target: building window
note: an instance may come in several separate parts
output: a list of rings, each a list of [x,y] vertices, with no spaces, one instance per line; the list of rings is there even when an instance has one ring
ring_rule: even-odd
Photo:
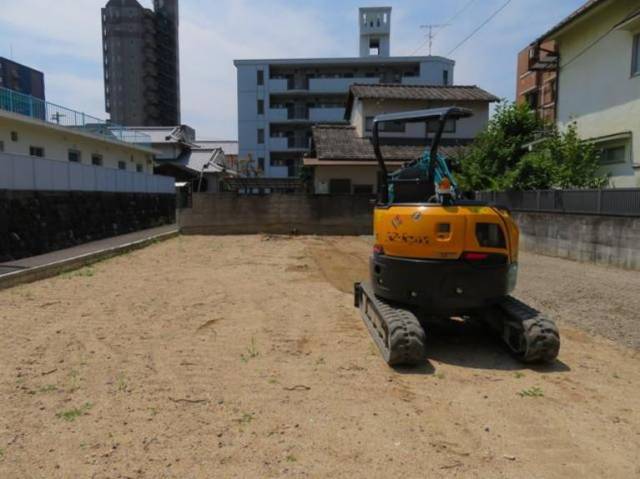
[[[379,132],[405,132],[405,122],[383,122],[385,123],[380,123],[379,128]],[[373,130],[373,116],[369,116],[365,118],[365,131],[370,132]]]
[[[81,152],[77,150],[69,150],[68,153],[68,161],[78,163],[82,162],[81,161]]]
[[[449,71],[447,70],[443,70],[443,85],[445,85],[445,86],[449,84]]]
[[[640,75],[640,34],[634,35],[633,44],[633,48],[632,69],[632,76]]]
[[[11,139],[13,142],[17,142],[18,140],[18,133],[16,131],[12,131],[10,135]]]
[[[44,150],[42,147],[30,146],[30,156],[40,157],[44,157]]]
[[[262,70],[257,70],[257,85],[261,86],[262,85],[264,84],[264,71]]]
[[[622,163],[626,162],[626,144],[614,144],[612,145],[607,145],[599,148],[598,153],[600,163],[604,165]]]
[[[260,100],[257,100],[257,111],[258,115],[263,115],[264,113],[264,100]]]
[[[353,185],[353,193],[356,195],[369,195],[373,194],[373,185]]]
[[[0,141],[0,152],[4,152],[4,141]]]
[[[257,130],[257,143],[260,144],[264,144],[264,129],[261,128]]]
[[[259,157],[258,160],[258,167],[260,171],[264,172],[265,170],[265,161],[264,157]]]
[[[118,169],[122,170],[126,170],[126,162],[124,161],[118,161]]]
[[[102,166],[103,164],[103,159],[102,155],[96,154],[92,154],[91,159],[92,165],[97,166]]]
[[[456,120],[450,120],[452,119],[446,121],[444,126],[443,133],[456,133]],[[436,120],[432,120],[427,122],[428,133],[434,133],[438,130],[440,122]]]
[[[138,163],[137,165],[136,163],[136,172],[140,173],[143,172],[143,165]]]
[[[381,123],[380,127],[381,131],[388,132],[405,132],[405,123],[403,122],[399,122],[393,121],[395,122],[387,122]]]
[[[351,194],[351,179],[329,179],[329,194]]]

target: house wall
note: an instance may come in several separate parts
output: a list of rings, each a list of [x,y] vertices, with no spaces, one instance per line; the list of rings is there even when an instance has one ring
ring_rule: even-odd
[[[444,133],[443,138],[473,139],[486,125],[489,117],[489,102],[436,102],[415,100],[385,100],[365,99],[356,101],[357,105],[361,103],[360,112],[351,115],[359,136],[371,136],[371,132],[365,132],[366,117],[373,116],[384,113],[394,113],[415,110],[444,107],[457,106],[471,109],[474,113],[473,117],[457,120],[456,125],[456,131],[452,133]],[[380,137],[407,138],[425,138],[425,125],[422,123],[406,124],[405,131],[396,133],[386,132],[381,132]]]
[[[575,120],[580,137],[590,139],[630,132],[632,137],[626,140],[626,160],[622,163],[603,166],[602,171],[611,173],[611,187],[629,187],[640,186],[640,75],[631,76],[632,44],[634,35],[640,32],[640,25],[631,30],[609,30],[638,8],[638,0],[618,0],[609,2],[589,16],[577,21],[575,25],[557,38],[560,57],[560,65],[557,112],[559,125],[563,127]]]
[[[31,146],[42,147],[44,151],[44,158],[68,162],[68,153],[70,149],[81,151],[81,163],[91,165],[91,154],[100,154],[103,158],[103,166],[107,168],[118,168],[118,161],[125,161],[127,171],[136,171],[136,165],[141,165],[144,173],[152,174],[153,170],[152,155],[135,148],[130,147],[123,143],[122,145],[78,135],[70,129],[68,133],[59,131],[44,124],[39,125],[16,121],[5,117],[0,117],[0,137],[5,153],[9,153],[21,155],[29,155]],[[11,132],[18,132],[18,141],[11,141]]]
[[[371,185],[373,193],[377,191],[377,165],[342,166],[318,166],[314,167],[314,191],[319,194],[325,194],[329,193],[329,183],[331,179],[350,179],[353,193],[353,185]],[[399,166],[386,164],[389,172],[395,171]]]

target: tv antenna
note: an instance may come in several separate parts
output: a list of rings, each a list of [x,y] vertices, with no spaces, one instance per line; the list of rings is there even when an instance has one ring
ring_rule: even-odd
[[[428,40],[428,53],[430,57],[432,53],[432,41],[436,34],[432,32],[435,29],[440,29],[445,27],[450,26],[450,22],[445,24],[431,24],[421,25],[420,28],[428,31],[426,35]]]

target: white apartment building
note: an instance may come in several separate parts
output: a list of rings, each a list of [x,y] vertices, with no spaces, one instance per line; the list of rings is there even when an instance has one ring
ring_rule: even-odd
[[[312,125],[344,122],[345,107],[350,85],[359,84],[449,85],[453,84],[454,60],[436,56],[394,57],[390,55],[391,7],[359,8],[358,20],[359,30],[359,56],[342,58],[272,59],[234,60],[237,76],[239,160],[250,158],[264,177],[296,177],[304,154],[309,151]]]
[[[594,143],[600,155],[603,173],[610,174],[610,187],[640,187],[640,2],[636,0],[591,0],[544,35],[542,39],[555,41],[559,57],[558,66],[557,122],[562,127],[575,121],[580,137]]]

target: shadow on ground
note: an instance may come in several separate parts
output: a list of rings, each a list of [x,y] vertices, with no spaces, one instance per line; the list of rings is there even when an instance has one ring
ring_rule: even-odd
[[[480,323],[469,321],[465,322],[451,320],[431,322],[427,324],[425,330],[427,338],[426,346],[427,350],[427,364],[413,368],[394,368],[400,374],[431,374],[436,370],[429,360],[434,360],[442,363],[474,369],[516,371],[521,370],[532,370],[543,373],[558,373],[567,372],[572,369],[565,363],[558,359],[548,364],[524,364],[513,357],[504,344]]]

